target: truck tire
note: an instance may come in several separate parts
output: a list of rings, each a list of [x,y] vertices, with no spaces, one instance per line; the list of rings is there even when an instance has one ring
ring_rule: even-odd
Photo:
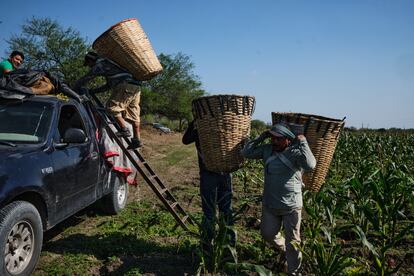
[[[30,275],[35,268],[40,255],[43,239],[43,228],[41,218],[37,209],[31,203],[24,201],[15,201],[4,207],[0,212],[0,252],[5,252],[0,259],[0,275]]]
[[[125,179],[126,178],[122,177],[118,176],[114,177],[112,181],[114,181],[112,191],[107,195],[103,198],[103,202],[104,206],[106,212],[110,214],[117,214],[125,208],[126,206],[128,195],[128,184]]]

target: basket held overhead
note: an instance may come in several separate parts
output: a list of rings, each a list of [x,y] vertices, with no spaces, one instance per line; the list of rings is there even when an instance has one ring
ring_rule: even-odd
[[[294,126],[298,125],[303,125],[304,129],[304,134],[309,144],[310,148],[316,159],[317,163],[316,168],[310,172],[305,173],[303,176],[303,180],[307,189],[314,191],[318,191],[325,181],[325,179],[329,169],[340,133],[345,124],[344,120],[335,119],[314,115],[295,113],[284,113],[272,112],[272,124],[281,123],[291,124]]]
[[[208,170],[216,172],[231,172],[235,171],[241,167],[244,160],[241,154],[242,149],[246,140],[249,136],[250,132],[251,117],[254,111],[255,103],[255,98],[250,96],[230,95],[216,95],[212,96],[202,97],[192,101],[192,108],[196,126],[199,136],[201,150],[203,154],[205,165]]]
[[[124,20],[112,26],[94,41],[92,47],[98,54],[112,60],[129,71],[137,80],[149,80],[158,74],[162,71],[162,67],[145,33],[137,19],[133,18]]]

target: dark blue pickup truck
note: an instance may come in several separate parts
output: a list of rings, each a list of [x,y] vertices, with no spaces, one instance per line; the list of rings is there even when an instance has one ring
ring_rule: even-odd
[[[105,205],[111,213],[116,213],[125,207],[128,193],[128,185],[123,178],[112,172],[102,157],[98,131],[90,106],[70,99],[53,96],[35,96],[22,100],[12,100],[0,99],[0,252],[4,252],[0,259],[0,275],[28,275],[34,270],[40,254],[43,240],[43,232],[82,209],[101,199],[106,200]]]

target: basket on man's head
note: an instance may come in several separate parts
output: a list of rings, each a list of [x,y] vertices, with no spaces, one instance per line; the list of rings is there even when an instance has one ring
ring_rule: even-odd
[[[111,27],[102,34],[93,42],[92,47],[100,56],[107,58],[115,62],[122,67],[126,69],[138,80],[148,80],[159,74],[162,70],[162,66],[157,57],[147,36],[136,18],[129,18],[121,21]]]
[[[242,166],[244,159],[241,153],[245,140],[250,136],[251,117],[254,111],[255,101],[255,97],[229,94],[217,95],[201,97],[192,101],[192,108],[196,126],[198,130],[201,150],[204,156],[204,162],[208,170],[215,172],[234,172]]]
[[[311,150],[317,161],[317,165],[314,170],[303,175],[303,181],[308,189],[312,191],[319,191],[320,188],[325,181],[331,161],[336,147],[340,132],[344,125],[344,120],[334,119],[317,115],[299,113],[281,112],[272,112],[272,120],[273,124],[282,123],[288,124],[290,129],[295,135],[303,134],[306,138]]]

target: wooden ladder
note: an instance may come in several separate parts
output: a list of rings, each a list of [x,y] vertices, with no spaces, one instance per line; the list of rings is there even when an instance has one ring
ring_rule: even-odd
[[[121,139],[124,139],[128,145],[132,145],[130,139],[125,137],[121,138],[117,136],[110,126],[112,123],[119,132],[120,128],[113,118],[107,115],[106,110],[95,94],[89,94],[89,99],[92,98],[95,103],[91,102],[90,106],[95,113],[98,114],[108,133],[111,138],[114,139],[131,163],[144,179],[153,191],[162,202],[167,209],[173,216],[179,225],[189,232],[188,224],[194,225],[193,221],[181,206],[166,186],[137,149],[127,149]],[[136,157],[131,154],[132,151]]]

